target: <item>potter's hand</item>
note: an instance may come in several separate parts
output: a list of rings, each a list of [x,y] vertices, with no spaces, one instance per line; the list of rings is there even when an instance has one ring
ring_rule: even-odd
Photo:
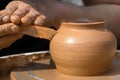
[[[1,13],[0,18],[1,22],[0,20],[1,24],[3,23],[10,22],[10,21],[16,24],[22,24],[26,26],[33,24],[36,25],[40,25],[51,26],[51,25],[53,22],[53,16],[56,15],[56,10],[58,13],[58,8],[56,8],[57,6],[56,7],[57,3],[56,5],[57,2],[54,0],[48,1],[50,0],[24,0],[20,1],[13,1],[9,3],[4,11],[4,14]]]
[[[7,5],[7,6],[5,10],[0,12],[0,20],[1,24],[9,22],[14,22],[12,23],[19,24],[20,23],[26,26],[33,24],[38,25],[42,25],[43,22],[45,18],[45,16],[44,16],[39,12],[36,10],[30,5],[24,2],[20,1],[13,1],[11,2]]]
[[[0,25],[0,50],[9,46],[18,39],[22,37],[22,34],[19,33],[19,27],[16,25],[12,23],[8,23]]]

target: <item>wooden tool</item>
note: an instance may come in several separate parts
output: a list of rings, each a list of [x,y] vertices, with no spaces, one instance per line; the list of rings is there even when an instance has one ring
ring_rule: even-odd
[[[56,30],[48,28],[41,26],[31,26],[27,27],[22,27],[21,29],[21,33],[34,37],[38,38],[42,38],[46,39],[51,40],[52,37],[56,34]]]

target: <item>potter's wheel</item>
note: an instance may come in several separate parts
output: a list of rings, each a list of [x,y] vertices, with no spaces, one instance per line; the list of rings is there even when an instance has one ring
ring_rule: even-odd
[[[0,68],[0,80],[10,80],[9,77],[9,72],[14,68],[20,66],[22,66],[31,62],[34,62],[34,60],[41,60],[41,57],[43,60],[44,56],[50,55],[49,54],[48,55],[49,51],[39,51],[37,52],[32,52],[17,54],[4,56],[0,57],[0,65],[1,63]]]
[[[26,65],[22,67],[17,68],[12,71],[10,76],[11,78],[11,80],[119,80],[120,78],[120,53],[118,50],[116,53],[116,56],[114,60],[113,61],[112,67],[110,71],[107,73],[100,76],[96,76],[82,77],[76,77],[72,76],[58,75],[60,74],[56,73],[56,69],[52,66],[54,65],[50,65],[50,59],[51,59],[50,55],[44,56],[44,58],[39,61],[37,61],[34,63],[27,65]]]

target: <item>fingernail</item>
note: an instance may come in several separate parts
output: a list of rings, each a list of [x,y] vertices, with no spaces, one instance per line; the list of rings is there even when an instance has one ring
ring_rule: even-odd
[[[5,22],[9,22],[9,16],[5,16],[2,18],[3,22],[7,23]]]
[[[39,16],[43,19],[45,19],[47,18],[43,15]]]
[[[20,17],[16,15],[12,15],[14,16],[11,16],[11,21],[14,23],[18,24],[20,21]]]
[[[44,23],[44,21],[42,20],[38,20],[40,21],[35,21],[35,25],[43,25]]]

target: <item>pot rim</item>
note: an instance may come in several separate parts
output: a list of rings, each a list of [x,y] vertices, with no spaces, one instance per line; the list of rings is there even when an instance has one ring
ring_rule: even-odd
[[[77,18],[73,19],[63,19],[62,24],[66,24],[75,25],[73,24],[80,25],[94,25],[101,24],[105,24],[105,20],[100,18]]]

